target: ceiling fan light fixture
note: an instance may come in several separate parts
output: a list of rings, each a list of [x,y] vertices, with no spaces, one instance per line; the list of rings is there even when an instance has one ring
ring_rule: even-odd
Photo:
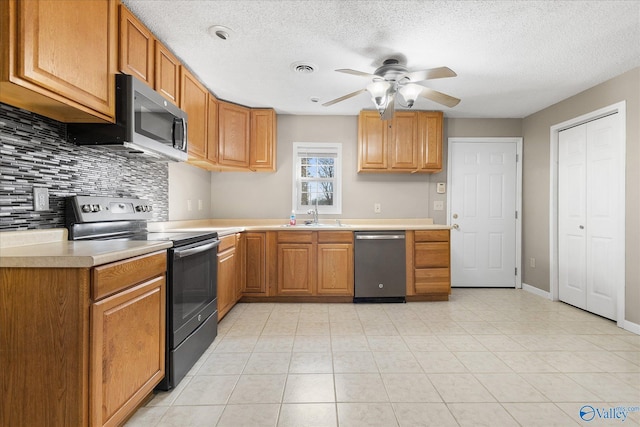
[[[376,81],[368,85],[367,85],[366,89],[371,95],[373,101],[379,111],[383,111],[386,109],[389,97],[388,96],[392,86],[389,82],[383,80],[381,81]]]
[[[419,85],[411,84],[406,84],[401,87],[398,91],[404,100],[408,108],[412,108],[414,104],[416,99],[421,95],[422,89]]]

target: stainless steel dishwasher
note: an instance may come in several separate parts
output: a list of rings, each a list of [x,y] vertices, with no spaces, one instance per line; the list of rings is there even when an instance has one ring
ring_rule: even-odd
[[[355,260],[354,273],[355,277],[354,284],[354,302],[405,302],[406,292],[406,268],[405,245],[405,233],[400,231],[360,231],[355,233],[355,241],[354,256]]]

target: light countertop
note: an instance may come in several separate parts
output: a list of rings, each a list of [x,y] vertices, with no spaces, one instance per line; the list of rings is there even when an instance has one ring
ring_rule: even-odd
[[[290,226],[285,221],[278,219],[228,219],[175,221],[147,223],[150,231],[217,231],[220,237],[243,231],[352,231],[385,230],[395,231],[402,230],[449,230],[450,226],[433,224],[433,220],[429,218],[419,219],[384,219],[380,220],[364,219],[342,219],[338,220],[332,219],[320,220],[320,225],[304,225],[305,219],[299,219],[296,226]]]
[[[67,241],[67,229],[53,229],[51,230],[36,230],[9,232],[0,232],[0,267],[68,268],[88,268],[165,249],[171,247],[171,242],[127,241]]]
[[[68,241],[67,229],[48,229],[44,230],[12,231],[0,233],[0,267],[79,268],[87,268],[153,252],[171,247],[171,242],[155,241],[121,241],[117,240],[97,241]],[[298,220],[298,225],[290,226],[282,219],[228,219],[148,222],[149,231],[217,231],[220,237],[244,231],[352,231],[385,230],[395,231],[402,230],[449,230],[450,226],[434,224],[431,218],[420,219],[385,219],[381,220],[363,219],[341,219],[339,223],[334,219],[321,220],[319,225],[304,225],[305,218]]]

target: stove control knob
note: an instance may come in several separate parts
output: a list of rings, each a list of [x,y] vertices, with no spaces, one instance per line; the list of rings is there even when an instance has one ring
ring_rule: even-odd
[[[148,205],[147,208],[150,213],[153,209],[152,205]]]
[[[87,212],[91,212],[91,206],[87,204],[83,205],[81,207],[82,212],[89,213]]]
[[[100,210],[100,205],[94,204],[92,205],[91,206],[91,211],[94,212],[99,212]]]
[[[137,205],[135,208],[136,211],[139,212],[143,211],[143,206],[141,205]]]

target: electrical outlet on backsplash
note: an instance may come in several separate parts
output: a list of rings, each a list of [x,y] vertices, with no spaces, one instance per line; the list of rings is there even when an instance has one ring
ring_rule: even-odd
[[[168,221],[168,167],[166,163],[151,163],[136,159],[129,159],[107,152],[87,147],[79,147],[65,141],[66,124],[20,109],[0,103],[0,231],[52,228],[61,228],[65,226],[64,215],[64,197],[75,195],[115,196],[144,198],[154,203],[154,221]],[[47,187],[49,191],[49,210],[40,212],[34,210],[33,187]]]

